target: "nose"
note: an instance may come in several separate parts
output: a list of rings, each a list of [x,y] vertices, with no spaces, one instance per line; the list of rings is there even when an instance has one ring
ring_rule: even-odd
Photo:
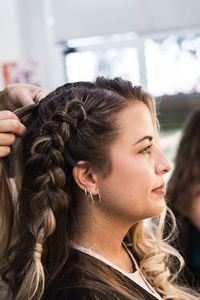
[[[156,165],[156,173],[160,175],[163,175],[167,173],[171,170],[171,165],[168,159],[165,155],[160,149],[159,151],[159,155]]]

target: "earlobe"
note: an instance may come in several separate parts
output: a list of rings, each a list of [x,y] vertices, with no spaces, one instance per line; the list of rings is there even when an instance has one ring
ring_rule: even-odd
[[[79,187],[84,191],[86,189],[87,191],[92,193],[95,194],[97,193],[97,188],[95,176],[92,170],[85,161],[81,161],[77,164],[81,166],[76,166],[74,167],[72,172],[74,180]]]

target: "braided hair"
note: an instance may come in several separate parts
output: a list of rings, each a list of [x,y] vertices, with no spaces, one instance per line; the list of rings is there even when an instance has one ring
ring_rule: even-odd
[[[70,250],[70,240],[73,234],[73,223],[76,219],[76,213],[84,194],[73,179],[73,167],[87,167],[91,166],[105,177],[111,172],[112,166],[109,154],[110,145],[115,141],[119,133],[116,120],[119,112],[134,101],[141,101],[146,105],[151,113],[153,122],[156,128],[155,106],[153,97],[138,87],[133,87],[131,82],[118,78],[111,80],[100,77],[94,83],[88,82],[69,83],[56,89],[39,103],[20,109],[16,113],[27,129],[25,135],[18,140],[14,153],[15,157],[15,175],[18,187],[17,216],[15,223],[18,228],[17,242],[14,248],[10,249],[8,261],[8,266],[4,272],[4,278],[8,281],[16,300],[39,300],[54,280],[62,271],[69,258]],[[170,255],[162,250],[159,256],[155,254],[150,246],[156,243],[155,250],[160,242],[157,238],[155,243],[155,232],[150,244],[144,237],[142,223],[137,227],[134,245],[142,262],[144,275],[151,274],[152,285],[156,282],[158,289],[163,295],[167,293],[171,295],[180,294],[180,299],[197,299],[189,298],[170,282],[170,272],[165,278],[159,274],[168,270],[167,264]],[[125,291],[113,277],[104,275],[105,270],[101,272],[109,285],[118,288],[121,292]],[[145,265],[145,258],[148,251],[152,256]],[[135,299],[131,290],[127,293],[130,299]],[[154,259],[158,262],[151,267],[149,261]],[[133,232],[132,243],[135,236]],[[82,165],[81,161],[87,162]]]

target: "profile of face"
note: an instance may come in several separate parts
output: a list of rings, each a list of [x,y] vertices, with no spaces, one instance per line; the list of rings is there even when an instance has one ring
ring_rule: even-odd
[[[124,109],[117,115],[117,123],[120,129],[119,135],[115,141],[111,146],[110,151],[110,156],[112,167],[111,173],[105,178],[97,175],[97,182],[98,190],[101,194],[102,201],[100,208],[105,214],[108,213],[111,215],[131,223],[137,222],[139,220],[151,217],[160,214],[164,206],[165,186],[163,175],[170,170],[170,165],[167,159],[160,149],[159,145],[156,141],[155,130],[150,112],[146,105],[140,101],[136,101]]]

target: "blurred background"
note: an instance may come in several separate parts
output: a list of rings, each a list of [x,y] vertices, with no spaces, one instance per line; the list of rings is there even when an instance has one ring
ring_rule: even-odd
[[[131,81],[135,85],[141,85],[156,97],[161,127],[161,138],[163,149],[172,162],[181,131],[181,127],[189,111],[198,106],[200,102],[200,0],[194,0],[103,0],[99,1],[94,0],[0,0],[0,90],[7,84],[24,82],[35,84],[52,89],[68,81],[92,80],[100,74],[109,77],[120,76]]]

